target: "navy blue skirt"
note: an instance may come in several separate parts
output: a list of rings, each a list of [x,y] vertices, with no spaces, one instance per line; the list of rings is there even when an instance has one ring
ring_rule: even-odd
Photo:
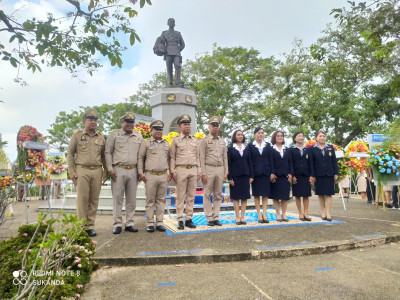
[[[278,176],[275,183],[271,183],[271,198],[275,200],[289,200],[290,198],[290,184],[286,176]]]
[[[335,190],[334,177],[332,176],[318,176],[316,177],[315,188],[315,194],[318,195],[333,195],[335,194]]]
[[[296,184],[292,184],[292,195],[295,197],[310,197],[311,195],[311,186],[309,180],[309,176],[295,176],[297,180],[297,182]]]
[[[233,180],[235,185],[234,186],[230,185],[230,198],[233,200],[242,200],[249,199],[251,198],[250,193],[250,186],[249,182],[250,176],[239,176],[237,177],[233,177]]]
[[[252,195],[255,196],[265,196],[270,197],[271,193],[271,187],[270,178],[267,176],[264,175],[260,176],[255,176],[254,180],[252,184]]]

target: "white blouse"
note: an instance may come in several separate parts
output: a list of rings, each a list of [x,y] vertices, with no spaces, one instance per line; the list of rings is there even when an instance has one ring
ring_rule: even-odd
[[[243,153],[245,148],[243,144],[242,145],[241,149],[239,149],[239,147],[235,142],[233,145],[233,149],[234,148],[239,151],[240,154],[243,158]]]
[[[260,156],[262,153],[263,149],[266,145],[266,144],[263,140],[260,146],[260,144],[259,144],[255,141],[253,141],[253,145],[259,150]]]
[[[283,144],[280,151],[277,146],[275,145],[277,144],[273,145],[273,149],[274,149],[280,153],[282,159],[284,155],[284,151],[287,147],[284,145]]]

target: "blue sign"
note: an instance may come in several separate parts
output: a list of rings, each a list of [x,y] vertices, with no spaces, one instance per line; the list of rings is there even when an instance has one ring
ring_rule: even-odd
[[[378,134],[372,134],[372,142],[382,142],[386,140],[387,136],[388,135]]]
[[[10,176],[11,174],[11,170],[9,169],[0,169],[0,176]]]

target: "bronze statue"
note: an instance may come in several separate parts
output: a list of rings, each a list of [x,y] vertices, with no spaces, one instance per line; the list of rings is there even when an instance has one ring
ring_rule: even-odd
[[[154,53],[159,56],[164,56],[164,60],[166,61],[167,71],[168,85],[171,86],[181,86],[181,73],[182,59],[181,52],[184,48],[185,44],[180,32],[174,30],[175,25],[175,21],[173,18],[169,18],[167,23],[169,27],[169,30],[163,31],[160,37],[158,37],[155,44],[153,48]],[[175,85],[173,83],[173,65],[175,69]]]

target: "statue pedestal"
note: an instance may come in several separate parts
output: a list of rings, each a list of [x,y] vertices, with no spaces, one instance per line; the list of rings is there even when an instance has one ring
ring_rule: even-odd
[[[194,91],[179,87],[167,87],[153,93],[152,97],[150,99],[150,105],[152,108],[152,118],[163,121],[165,125],[164,130],[164,134],[174,131],[179,133],[178,125],[176,123],[178,117],[184,114],[186,114],[190,116],[192,120],[192,135],[197,131],[196,115],[197,103],[197,98]]]

